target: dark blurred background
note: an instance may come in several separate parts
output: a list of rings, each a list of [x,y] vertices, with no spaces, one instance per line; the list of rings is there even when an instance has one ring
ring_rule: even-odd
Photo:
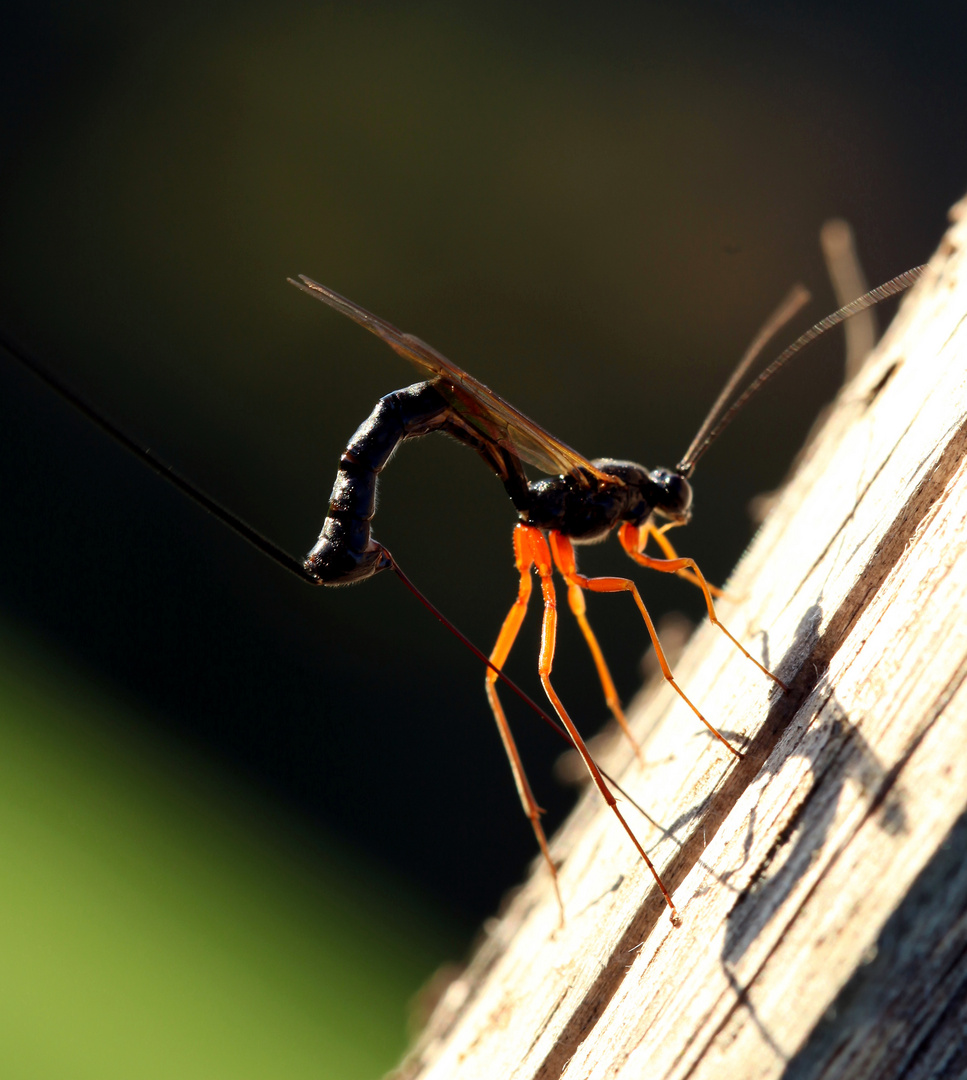
[[[413,380],[413,372],[377,340],[284,283],[305,272],[428,341],[583,453],[674,465],[741,351],[786,289],[801,278],[816,294],[803,326],[835,307],[817,243],[821,222],[836,215],[851,222],[871,285],[929,257],[967,180],[965,16],[852,4],[505,4],[95,3],[35,3],[7,13],[0,43],[0,326],[150,448],[292,553],[305,553],[318,533],[341,448],[379,396]],[[0,360],[1,605],[6,627],[54,683],[66,669],[127,704],[142,735],[191,765],[229,778],[238,797],[280,815],[298,835],[308,865],[326,836],[431,912],[430,920],[469,933],[535,854],[484,698],[482,669],[388,575],[350,589],[309,590],[188,504],[3,356]],[[425,592],[487,650],[516,591],[509,540],[515,516],[499,484],[466,449],[436,437],[405,447],[384,475],[376,533]],[[841,372],[842,339],[830,334],[748,410],[697,471],[695,521],[676,543],[722,582],[751,536],[748,499],[778,482]],[[629,604],[600,597],[590,611],[623,695],[635,691],[646,637]],[[588,732],[606,717],[590,662],[565,622],[558,688]],[[510,707],[538,797],[557,820],[571,798],[549,775],[558,745],[523,708]],[[701,614],[700,596],[680,583],[647,579],[652,608]],[[535,695],[536,613],[508,668]],[[626,572],[614,543],[584,552],[585,569]]]

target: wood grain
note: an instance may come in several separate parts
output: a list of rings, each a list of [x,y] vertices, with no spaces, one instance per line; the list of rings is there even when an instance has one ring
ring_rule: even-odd
[[[568,921],[559,930],[553,893],[540,866],[493,925],[466,970],[451,983],[397,1077],[500,1080],[602,1078],[929,1077],[967,1072],[967,499],[967,203],[962,203],[925,279],[908,296],[887,336],[839,399],[734,575],[719,613],[729,629],[792,688],[785,694],[772,685],[710,624],[697,631],[675,675],[713,722],[748,749],[743,761],[732,762],[668,688],[649,688],[631,711],[646,757],[642,767],[616,741],[604,762],[661,828],[625,809],[675,897],[684,924],[676,930],[647,871],[595,796],[587,795],[553,842]]]

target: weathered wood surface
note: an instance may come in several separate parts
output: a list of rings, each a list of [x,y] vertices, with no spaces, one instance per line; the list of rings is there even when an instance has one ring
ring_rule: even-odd
[[[792,687],[787,695],[772,686],[710,625],[700,629],[675,671],[680,683],[723,730],[749,746],[744,761],[731,762],[667,688],[649,692],[634,712],[647,763],[642,768],[616,743],[605,763],[666,832],[626,810],[673,892],[684,924],[674,929],[647,871],[595,796],[588,794],[553,843],[568,920],[562,930],[545,870],[539,868],[509,905],[464,973],[448,989],[398,1076],[455,1079],[581,1078],[925,1077],[967,1075],[967,465],[967,203],[962,203],[927,276],[905,301],[889,333],[856,379],[846,389],[727,587],[743,600],[720,605],[724,623]]]

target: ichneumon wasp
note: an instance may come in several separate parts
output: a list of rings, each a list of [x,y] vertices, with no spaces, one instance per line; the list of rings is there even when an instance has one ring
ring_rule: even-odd
[[[693,559],[680,557],[666,536],[668,528],[688,523],[693,498],[689,479],[698,460],[752,394],[805,344],[840,321],[912,284],[918,273],[911,270],[815,325],[761,374],[726,412],[725,404],[765,343],[809,297],[803,289],[795,289],[767,323],[738,366],[685,455],[674,469],[651,469],[630,461],[584,458],[430,346],[305,275],[289,282],[368,329],[431,378],[383,397],[344,450],[321,535],[305,561],[306,572],[324,585],[341,585],[363,580],[395,565],[391,555],[372,535],[377,478],[401,442],[438,430],[473,448],[501,480],[518,514],[513,543],[520,587],[489,658],[486,690],[523,806],[551,874],[563,918],[556,872],[534,798],[496,690],[496,682],[524,620],[532,588],[532,570],[539,576],[544,606],[539,671],[542,687],[593,781],[653,874],[675,921],[679,918],[669,893],[617,805],[614,796],[551,682],[557,627],[557,605],[553,576],[555,567],[567,585],[569,606],[590,649],[609,709],[637,751],[602,651],[587,620],[583,592],[630,592],[643,619],[664,677],[695,715],[734,756],[742,755],[704,716],[675,681],[647,609],[633,580],[622,577],[588,577],[579,573],[573,545],[603,540],[616,528],[623,551],[640,566],[685,578],[702,589],[709,617],[749,661],[784,690],[786,686],[747,651],[716,617],[712,588]],[[529,482],[522,466],[525,461],[550,476]],[[654,540],[663,557],[645,555],[646,544]]]
[[[666,530],[689,521],[692,497],[689,480],[699,459],[753,394],[808,342],[845,319],[911,286],[923,270],[918,268],[902,274],[817,323],[797,339],[728,405],[741,380],[768,340],[809,297],[802,289],[794,290],[767,323],[737,367],[685,455],[674,469],[648,469],[633,462],[584,458],[425,343],[305,276],[291,283],[372,331],[428,378],[383,397],[352,438],[342,456],[322,532],[305,561],[294,558],[155,457],[14,344],[3,339],[5,349],[126,449],[284,568],[314,585],[345,585],[391,568],[412,593],[487,666],[486,690],[523,806],[550,871],[563,922],[563,905],[540,815],[496,690],[498,678],[578,750],[591,777],[653,875],[676,925],[680,918],[660,876],[617,805],[612,789],[628,795],[596,764],[551,683],[557,614],[553,574],[555,567],[567,585],[569,604],[594,660],[608,706],[638,753],[603,655],[586,616],[583,592],[630,592],[643,619],[665,679],[714,736],[736,757],[743,756],[703,715],[674,680],[650,616],[633,581],[620,577],[590,578],[578,572],[573,545],[603,540],[615,529],[624,552],[640,566],[682,577],[701,588],[710,618],[755,666],[782,688],[783,683],[749,654],[717,619],[712,596],[722,594],[706,580],[693,560],[677,556]],[[472,448],[501,480],[519,516],[513,542],[519,579],[518,591],[489,658],[473,645],[415,587],[390,554],[372,535],[377,478],[402,441],[439,431]],[[544,607],[539,675],[559,724],[525,695],[502,670],[522,624],[532,589],[532,570],[539,576]],[[542,480],[527,480],[524,462],[548,475]],[[650,541],[660,547],[661,558],[644,554]]]

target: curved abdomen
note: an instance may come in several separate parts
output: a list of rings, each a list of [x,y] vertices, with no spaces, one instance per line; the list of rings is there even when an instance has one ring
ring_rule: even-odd
[[[394,392],[382,398],[353,436],[342,455],[325,522],[317,542],[306,558],[305,567],[325,585],[348,584],[365,579],[389,566],[388,555],[372,536],[371,524],[375,509],[378,476],[402,441],[408,438],[423,435],[446,425],[451,408],[432,382],[423,382]]]

